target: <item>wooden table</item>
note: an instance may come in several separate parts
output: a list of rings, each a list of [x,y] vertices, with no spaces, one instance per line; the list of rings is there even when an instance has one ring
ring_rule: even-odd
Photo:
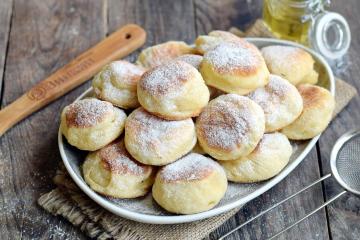
[[[124,24],[134,22],[144,27],[148,32],[147,46],[173,39],[192,42],[198,34],[202,34],[214,29],[227,29],[231,26],[245,27],[261,14],[261,1],[231,0],[214,1],[194,0],[173,1],[97,0],[90,1],[82,0],[0,0],[0,103],[2,107],[7,105],[36,83],[103,38]],[[83,234],[62,218],[52,216],[37,206],[36,201],[39,196],[53,188],[52,177],[60,160],[57,145],[57,134],[60,110],[72,101],[89,86],[88,82],[17,125],[0,139],[0,239],[86,239]],[[214,239],[264,209],[306,185],[320,176],[329,172],[329,153],[336,139],[345,131],[360,125],[360,99],[358,95],[349,105],[331,124],[309,155],[287,178],[272,189],[247,205],[239,213],[210,235],[210,239]],[[343,198],[286,233],[278,239],[360,239],[360,199],[348,194]],[[334,181],[330,180],[324,184],[316,186],[305,193],[245,227],[228,239],[262,239],[287,225],[338,192],[340,188]],[[339,1],[332,2],[332,9],[344,15],[349,22],[352,33],[352,43],[349,56],[351,65],[339,76],[359,89],[360,54],[360,19],[358,15],[360,1],[355,0]],[[135,54],[127,58],[133,61]]]

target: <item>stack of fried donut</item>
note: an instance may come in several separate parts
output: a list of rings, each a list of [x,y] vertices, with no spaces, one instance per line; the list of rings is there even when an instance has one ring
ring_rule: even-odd
[[[228,32],[214,31],[207,35],[197,37],[194,47],[182,42],[171,41],[142,50],[135,65],[125,61],[115,61],[104,67],[93,79],[94,97],[80,100],[65,107],[62,113],[60,128],[68,143],[81,150],[90,151],[82,167],[84,179],[93,190],[103,195],[118,198],[133,198],[145,196],[150,190],[155,201],[169,212],[180,214],[193,214],[209,210],[219,203],[227,189],[228,181],[240,183],[253,183],[270,179],[276,175],[287,165],[292,154],[291,140],[306,140],[314,137],[323,131],[330,121],[334,107],[334,98],[328,90],[315,85],[319,76],[314,67],[314,60],[310,54],[299,48],[284,46],[269,46],[260,50],[252,44]]]

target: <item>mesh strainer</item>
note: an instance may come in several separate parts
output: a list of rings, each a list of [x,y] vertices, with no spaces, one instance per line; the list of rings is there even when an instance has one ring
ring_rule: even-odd
[[[247,224],[292,198],[296,196],[311,187],[317,184],[332,176],[336,179],[336,180],[345,190],[341,192],[326,202],[303,217],[269,238],[267,239],[273,239],[296,225],[337,199],[348,191],[352,193],[360,196],[360,130],[352,130],[341,136],[335,144],[332,150],[330,158],[331,174],[328,174],[319,179],[297,192],[258,214],[219,238],[219,240],[223,240],[224,239]]]

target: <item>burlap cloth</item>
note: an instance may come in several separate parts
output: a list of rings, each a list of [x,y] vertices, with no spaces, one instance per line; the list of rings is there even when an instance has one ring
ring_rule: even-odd
[[[52,214],[62,216],[79,228],[90,237],[100,239],[123,239],[138,240],[167,239],[171,240],[178,239],[189,239],[196,240],[205,238],[213,231],[236,213],[240,209],[238,208],[230,211],[221,215],[207,219],[190,223],[166,225],[160,225],[146,224],[128,220],[110,213],[99,206],[86,196],[75,184],[70,178],[62,165],[57,172],[54,178],[57,188],[41,196],[38,200],[39,205]],[[356,94],[356,89],[340,79],[336,79],[336,106],[335,115],[341,111]],[[272,37],[271,33],[268,31],[261,20],[257,20],[253,26],[248,29],[245,33],[235,28],[231,28],[230,31],[240,36],[263,37]]]

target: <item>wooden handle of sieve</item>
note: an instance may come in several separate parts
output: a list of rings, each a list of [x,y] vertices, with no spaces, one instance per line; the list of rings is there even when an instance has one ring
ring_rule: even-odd
[[[10,128],[23,119],[86,81],[96,74],[106,64],[112,61],[123,57],[129,54],[143,45],[146,39],[146,33],[142,28],[134,24],[130,24],[123,27],[80,55],[69,63],[51,75],[46,79],[40,82],[19,98],[0,111],[0,137]]]

